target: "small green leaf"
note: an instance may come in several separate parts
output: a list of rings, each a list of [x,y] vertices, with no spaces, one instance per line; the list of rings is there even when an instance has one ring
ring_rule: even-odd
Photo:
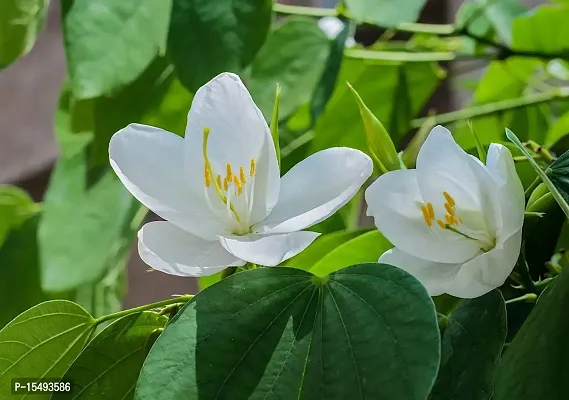
[[[79,354],[95,329],[95,319],[81,307],[75,303],[63,300],[55,300],[42,303],[24,312],[13,320],[0,331],[0,394],[2,398],[23,399],[28,395],[11,395],[11,379],[16,378],[37,378],[38,382],[41,378],[61,378],[69,366]]]
[[[503,297],[497,289],[478,298],[462,300],[447,318],[443,334],[441,348],[441,364],[435,385],[430,395],[429,400],[485,400],[491,397],[493,390],[493,378],[507,334],[506,309]]]
[[[324,399],[426,399],[435,377],[439,359],[439,335],[433,303],[423,287],[410,275],[398,268],[383,264],[363,264],[346,268],[323,279],[301,270],[278,267],[257,269],[233,275],[197,295],[170,322],[151,350],[141,372],[135,395],[136,400],[250,399],[255,400],[272,398],[309,400]]]
[[[0,247],[12,228],[16,228],[29,218],[39,211],[39,206],[34,203],[27,193],[18,187],[7,185],[0,185]]]
[[[397,152],[390,136],[383,125],[367,107],[355,89],[348,82],[347,84],[357,102],[364,125],[369,152],[376,163],[381,174],[391,170],[397,170],[401,167]]]
[[[198,286],[200,291],[201,291],[214,284],[218,282],[222,279],[222,273],[224,272],[219,272],[217,273],[212,275],[199,277],[197,281],[198,281]]]
[[[29,0],[25,1],[17,0],[1,0],[0,5],[0,70],[27,53],[31,50],[39,33],[43,27],[49,4],[49,0]]]
[[[309,271],[318,276],[324,276],[353,264],[369,262],[376,262],[383,253],[394,246],[378,231],[374,230],[363,234],[340,245],[319,260]]]
[[[394,27],[401,23],[408,22],[415,22],[418,18],[426,0],[401,0],[397,1],[391,0],[345,0],[346,6],[350,12],[350,15],[357,21],[372,23],[384,27]]]
[[[170,28],[168,39],[168,48],[177,73],[181,81],[194,94],[197,89],[222,72],[230,72],[241,73],[252,61],[265,40],[271,23],[272,0],[217,0],[213,1],[193,0],[173,0]]]
[[[80,99],[97,97],[111,92],[135,80],[143,72],[159,53],[164,52],[169,23],[171,7],[171,0],[148,0],[141,3],[136,0],[100,0],[96,2],[89,0],[75,0],[63,10],[63,31],[69,74],[74,95]]]
[[[513,21],[513,33],[512,46],[514,50],[535,51],[546,53],[563,53],[569,51],[569,26],[566,22],[569,18],[569,7],[555,4],[545,4],[535,8],[532,12],[518,17]]]
[[[559,400],[569,398],[569,386],[563,384],[568,376],[567,361],[569,357],[569,347],[563,345],[569,334],[569,321],[566,317],[566,313],[569,306],[569,269],[564,269],[560,276],[542,293],[526,321],[507,349],[497,369],[495,380],[495,391],[493,399],[498,400],[541,399],[552,399]]]
[[[544,145],[549,147],[555,145],[559,141],[569,134],[569,111],[557,119],[555,123],[551,124],[548,130],[544,144]]]
[[[294,257],[283,262],[280,266],[288,266],[308,271],[320,260],[328,254],[335,250],[339,246],[367,232],[366,230],[362,230],[350,231],[345,230],[319,236],[309,247]]]
[[[52,400],[63,399],[93,399],[105,396],[110,399],[132,400],[139,372],[160,328],[164,327],[168,319],[153,312],[143,312],[129,315],[117,320],[108,326],[89,343],[65,374],[62,380],[73,382],[73,391],[71,396],[63,391],[52,395]]]
[[[526,157],[536,172],[548,188],[561,208],[564,212],[569,219],[569,205],[555,185],[548,176],[541,168],[533,158],[527,151],[523,145],[514,133],[510,130],[506,128],[506,135],[509,140],[515,144],[518,148]]]

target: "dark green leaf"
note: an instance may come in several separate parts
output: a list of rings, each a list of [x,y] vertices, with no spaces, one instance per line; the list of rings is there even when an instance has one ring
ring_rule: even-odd
[[[413,22],[417,20],[424,5],[427,0],[402,0],[398,1],[388,0],[345,0],[346,5],[354,19],[358,21],[363,21],[376,24],[383,27],[394,27],[403,22]]]
[[[27,394],[11,395],[11,379],[16,378],[37,378],[38,382],[41,378],[60,378],[81,351],[95,328],[95,320],[85,310],[75,303],[63,300],[53,300],[38,305],[22,313],[0,331],[0,394],[2,398],[19,399],[27,398]]]
[[[19,57],[29,52],[33,46],[38,35],[43,27],[49,3],[49,0],[30,0],[26,1],[16,0],[3,0],[0,6],[0,70],[14,61]]]
[[[564,270],[561,274],[542,294],[530,315],[506,351],[497,369],[495,381],[495,392],[493,400],[543,399],[560,400],[569,398],[569,386],[563,384],[569,377],[569,370],[566,363],[569,358],[569,347],[564,345],[569,334],[569,321],[566,317],[566,313],[569,306],[569,270]]]
[[[171,321],[153,347],[143,367],[134,397],[139,400],[197,399],[328,399],[425,399],[436,375],[439,357],[439,335],[433,304],[422,286],[412,277],[400,269],[382,264],[363,264],[344,269],[324,279],[319,279],[307,272],[291,268],[262,268],[234,275],[200,293]]]
[[[483,400],[490,399],[493,389],[492,384],[495,368],[498,363],[507,332],[505,303],[501,294],[497,289],[479,298],[462,300],[456,309],[448,316],[442,339],[441,350],[441,365],[436,382],[429,399],[434,400],[452,399],[469,400]]]
[[[383,253],[394,246],[378,231],[374,230],[363,234],[340,245],[320,259],[309,271],[319,276],[323,276],[339,270],[349,265],[368,262],[376,262]]]
[[[71,394],[60,392],[52,396],[52,400],[63,399],[94,399],[103,397],[111,399],[129,400],[134,398],[134,392],[140,369],[159,331],[167,321],[167,317],[159,315],[153,312],[143,312],[126,316],[114,322],[107,327],[90,342],[65,374],[62,380],[73,382],[73,390]]]
[[[251,62],[264,42],[270,27],[271,18],[272,0],[173,0],[172,13],[168,43],[168,47],[181,82],[191,91],[194,92],[217,74],[228,71],[239,73]]]
[[[281,88],[281,98],[279,108],[279,118],[284,119],[309,100],[323,71],[328,51],[329,40],[313,19],[297,17],[287,19],[275,27],[251,64],[251,69],[249,89],[252,96],[268,121],[270,121],[274,104],[276,85],[279,84]]]
[[[569,150],[560,156],[557,160],[552,163],[548,169],[548,175],[551,181],[557,188],[565,200],[569,202]]]
[[[148,0],[141,3],[136,0],[101,0],[94,2],[90,0],[74,0],[70,7],[63,10],[63,31],[70,79],[75,98],[92,98],[107,94],[135,80],[155,58],[157,54],[164,52],[169,23],[171,7],[171,0]]]

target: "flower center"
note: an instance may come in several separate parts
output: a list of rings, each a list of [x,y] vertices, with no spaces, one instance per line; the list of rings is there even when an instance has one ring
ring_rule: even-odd
[[[212,166],[207,153],[207,145],[209,136],[211,129],[207,127],[203,127],[204,184],[206,199],[211,210],[218,216],[221,208],[215,207],[211,200],[210,195],[211,187],[223,206],[222,215],[229,218],[233,226],[232,229],[234,234],[239,235],[250,233],[249,219],[251,212],[253,200],[254,186],[256,171],[256,163],[255,159],[250,159],[249,172],[248,178],[243,165],[236,169],[228,162],[226,164],[226,169],[224,178],[221,174],[216,174]]]
[[[431,229],[434,225],[435,220],[439,228],[478,242],[482,251],[487,252],[496,246],[496,238],[492,238],[485,232],[479,232],[469,228],[465,225],[462,217],[456,214],[456,203],[453,197],[445,190],[442,194],[445,200],[444,207],[446,212],[443,219],[437,219],[435,215],[435,211],[431,202],[428,202],[420,206],[424,219],[425,224]]]

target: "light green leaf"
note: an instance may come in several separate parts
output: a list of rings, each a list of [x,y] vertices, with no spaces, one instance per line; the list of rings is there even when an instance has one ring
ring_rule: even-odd
[[[522,144],[515,134],[510,130],[506,128],[506,135],[509,140],[517,146],[520,151],[524,154],[538,175],[547,186],[557,202],[568,218],[569,218],[569,205],[560,192],[547,175],[541,168],[533,158],[527,151]]]
[[[212,275],[199,277],[197,280],[199,289],[201,291],[210,286],[218,282],[222,279],[222,273],[224,272],[219,272],[217,273]]]
[[[308,271],[321,259],[341,245],[365,233],[367,230],[358,230],[356,231],[339,231],[319,236],[309,247],[294,257],[283,262],[280,266],[288,266]]]
[[[363,21],[376,24],[383,27],[394,27],[403,22],[415,22],[418,18],[423,7],[426,1],[424,0],[345,0],[345,3],[352,17],[357,21]]]
[[[340,245],[320,259],[309,271],[318,276],[324,276],[353,264],[368,262],[376,262],[383,253],[393,247],[393,246],[379,231],[375,230],[361,235]]]
[[[272,0],[221,0],[211,1],[189,0],[173,0],[172,13],[168,43],[168,48],[180,80],[190,91],[194,92],[216,75],[226,71],[240,73],[249,65],[263,44],[268,33],[271,21]]]
[[[0,70],[14,61],[21,56],[27,54],[33,46],[38,35],[43,27],[49,3],[49,0],[0,0]]]
[[[60,378],[81,351],[95,328],[95,320],[83,308],[76,304],[65,300],[53,300],[38,305],[22,313],[0,331],[0,394],[2,398],[19,399],[27,398],[27,394],[11,395],[11,380],[15,378]],[[49,398],[49,394],[37,398],[44,399]]]
[[[26,192],[17,187],[8,185],[0,185],[0,246],[1,246],[12,228],[16,228],[29,218],[39,211],[40,206],[35,204]]]
[[[171,0],[148,0],[141,3],[136,0],[101,0],[94,2],[90,0],[75,0],[64,7],[63,18],[63,31],[69,75],[74,96],[79,99],[92,98],[108,94],[121,87],[132,82],[143,72],[159,53],[164,53],[171,9]]]
[[[552,146],[569,134],[569,111],[557,119],[555,123],[551,124],[547,133],[544,144],[546,146]]]
[[[569,333],[569,321],[566,317],[566,311],[569,306],[569,270],[564,269],[560,276],[541,294],[536,305],[508,348],[500,362],[496,374],[493,400],[543,399],[564,399],[569,398],[569,386],[562,384],[567,376],[567,359],[569,359],[569,347],[563,345]]]
[[[281,87],[281,99],[279,109],[279,118],[283,119],[287,117],[303,104],[309,101],[314,91],[319,78],[324,70],[325,63],[329,50],[329,40],[313,19],[296,17],[286,19],[275,27],[268,36],[265,43],[251,64],[249,88],[253,98],[263,113],[266,119],[270,121],[275,97],[275,88],[277,84]]]
[[[144,312],[129,315],[117,320],[108,326],[89,343],[65,374],[62,380],[73,382],[73,391],[71,395],[64,392],[57,393],[52,396],[52,400],[63,399],[95,399],[103,396],[110,399],[130,400],[134,398],[134,392],[139,373],[145,359],[155,339],[168,320],[166,317],[153,312]]]
[[[532,12],[518,17],[514,20],[513,27],[513,35],[512,46],[515,50],[534,51],[545,53],[563,53],[569,51],[569,26],[566,22],[569,18],[569,7],[551,4],[546,4],[535,8]]]
[[[494,370],[498,363],[507,332],[506,309],[503,297],[497,289],[478,298],[462,300],[448,317],[443,334],[441,348],[441,364],[435,385],[430,395],[429,400],[483,400],[490,399],[493,391],[493,382]]]
[[[350,267],[333,274],[327,279],[319,279],[307,272],[291,268],[261,268],[233,275],[199,294],[179,312],[166,328],[153,347],[142,369],[135,395],[136,400],[231,399],[265,399],[270,398],[314,400],[319,399],[425,399],[435,378],[439,359],[439,336],[434,307],[424,288],[411,276],[398,268],[383,264],[363,264]]]

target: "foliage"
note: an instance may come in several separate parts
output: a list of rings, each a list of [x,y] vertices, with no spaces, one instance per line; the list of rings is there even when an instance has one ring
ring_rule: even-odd
[[[334,9],[289,6],[266,0],[62,0],[63,43],[68,73],[55,114],[55,136],[61,150],[43,202],[34,202],[23,190],[5,184],[0,190],[0,398],[28,398],[25,392],[12,392],[13,379],[52,379],[72,382],[73,392],[37,395],[46,399],[269,399],[380,399],[566,399],[569,393],[562,384],[569,370],[566,317],[569,255],[569,105],[569,2],[559,0],[528,10],[517,0],[469,0],[462,3],[452,25],[416,23],[426,0],[344,0]],[[433,301],[418,279],[400,268],[377,262],[394,245],[365,219],[363,189],[331,217],[309,229],[322,235],[305,250],[271,269],[249,264],[198,278],[201,292],[121,311],[128,255],[147,210],[129,194],[109,164],[108,145],[113,134],[132,122],[152,125],[184,136],[185,119],[197,89],[225,70],[239,74],[270,127],[278,155],[281,175],[319,150],[345,146],[361,150],[375,159],[374,180],[389,171],[415,167],[418,150],[435,124],[447,125],[459,145],[470,154],[484,154],[492,142],[508,146],[527,196],[520,259],[504,284],[474,300],[437,296]],[[17,60],[31,50],[44,24],[49,0],[0,0],[0,68],[18,68]],[[448,61],[454,61],[454,75],[461,84],[467,60],[488,60],[481,65],[468,105],[451,112],[425,108],[448,77]],[[384,34],[374,44],[350,46],[355,29],[365,24],[379,27]],[[324,17],[338,17],[338,31],[332,34],[320,25]],[[335,184],[334,175],[325,184]]]

